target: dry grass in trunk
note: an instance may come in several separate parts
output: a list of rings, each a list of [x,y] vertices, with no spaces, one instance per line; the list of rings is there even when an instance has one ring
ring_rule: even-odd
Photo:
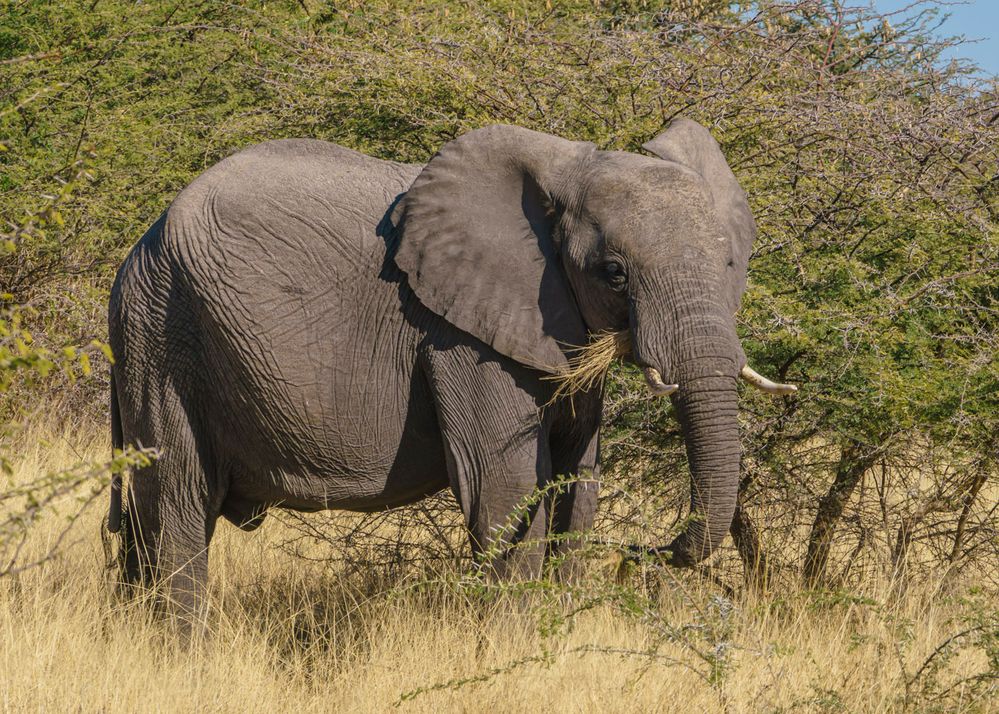
[[[614,360],[630,354],[632,349],[630,334],[627,330],[607,332],[595,335],[587,345],[578,348],[577,352],[569,359],[569,368],[561,373],[545,378],[557,382],[557,388],[550,403],[589,390],[602,382]]]

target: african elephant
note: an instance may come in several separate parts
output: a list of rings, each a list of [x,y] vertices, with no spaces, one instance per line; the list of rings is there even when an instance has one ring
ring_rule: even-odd
[[[548,555],[575,547],[574,539],[544,541],[546,534],[576,533],[590,528],[596,508],[602,385],[554,404],[551,376],[564,370],[574,347],[603,331],[630,330],[632,355],[654,393],[672,395],[685,439],[692,479],[692,521],[668,548],[671,563],[688,566],[708,556],[730,530],[741,462],[737,417],[737,377],[780,390],[748,369],[734,326],[756,228],[744,194],[707,129],[691,121],[677,120],[644,147],[653,156],[613,151],[513,126],[488,126],[451,140],[424,166],[384,161],[317,140],[277,140],[250,147],[221,161],[187,186],[138,242],[119,269],[110,300],[113,445],[136,444],[160,449],[159,459],[130,478],[125,511],[120,480],[113,482],[109,529],[123,532],[125,578],[163,582],[180,610],[199,613],[206,579],[209,543],[219,515],[246,530],[257,528],[269,507],[369,511],[407,504],[450,486],[464,513],[473,549],[499,577],[535,576]],[[515,513],[526,495],[566,473],[582,477],[562,491]]]

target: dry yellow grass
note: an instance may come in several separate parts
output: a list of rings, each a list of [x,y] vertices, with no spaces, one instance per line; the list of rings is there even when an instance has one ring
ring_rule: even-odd
[[[877,582],[868,588],[874,602],[841,596],[786,592],[728,602],[709,584],[663,577],[656,611],[624,615],[610,603],[573,617],[573,627],[543,638],[530,611],[493,611],[443,584],[381,591],[326,564],[295,560],[274,547],[288,528],[272,518],[256,534],[243,534],[221,522],[212,550],[214,637],[203,647],[184,652],[139,607],[116,605],[108,594],[98,529],[105,503],[99,509],[87,515],[74,531],[75,538],[59,560],[0,583],[0,705],[6,711],[84,712],[209,711],[390,711],[398,703],[400,711],[709,712],[831,711],[880,712],[909,711],[997,711],[995,700],[966,682],[933,701],[948,686],[987,671],[986,655],[973,645],[959,647],[931,681],[924,675],[906,685],[933,650],[967,626],[966,617],[988,617],[994,604],[956,585],[946,593],[929,583],[892,606]],[[15,467],[17,479],[106,453],[109,444],[90,433],[66,433],[45,446],[29,438]],[[478,677],[547,652],[548,656],[463,685],[431,691],[400,703],[402,694],[437,683]],[[59,530],[55,516],[36,535],[36,552]],[[715,670],[690,647],[715,656]],[[637,654],[658,644],[654,659]],[[675,628],[672,643],[662,636],[665,628]]]
[[[629,330],[613,332],[605,332],[592,339],[587,345],[580,347],[569,361],[569,366],[566,371],[548,378],[557,384],[557,388],[552,398],[553,402],[561,398],[591,389],[601,383],[610,367],[617,358],[630,354],[632,348]]]

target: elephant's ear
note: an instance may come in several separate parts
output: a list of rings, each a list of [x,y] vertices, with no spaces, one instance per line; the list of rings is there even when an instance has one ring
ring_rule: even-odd
[[[746,286],[748,262],[756,232],[756,227],[745,194],[728,165],[718,144],[706,128],[689,119],[679,118],[674,120],[664,132],[645,144],[643,148],[665,160],[679,163],[698,172],[705,180],[710,189],[717,214],[722,227],[731,242],[730,280],[725,282],[729,289],[728,297],[733,313],[738,309]]]
[[[446,144],[415,180],[397,210],[399,238],[394,259],[419,299],[426,307],[503,354],[533,368],[554,372],[567,366],[563,346],[584,344],[585,328],[564,275],[552,235],[556,211],[567,204],[577,170],[593,152],[593,146],[511,126],[490,126],[464,135]]]

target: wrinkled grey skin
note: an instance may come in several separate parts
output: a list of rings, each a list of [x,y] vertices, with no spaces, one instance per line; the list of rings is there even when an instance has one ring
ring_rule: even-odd
[[[687,566],[703,559],[723,540],[733,518],[739,470],[736,377],[744,362],[734,324],[755,229],[745,197],[709,132],[691,121],[678,120],[644,148],[657,156],[595,150],[594,146],[510,126],[480,128],[449,143],[424,167],[380,161],[319,140],[281,140],[254,146],[224,160],[192,182],[137,244],[120,268],[110,301],[110,339],[114,354],[112,405],[115,443],[158,447],[163,455],[130,479],[125,532],[140,544],[123,559],[128,580],[162,580],[180,611],[198,613],[206,580],[209,544],[219,515],[248,531],[258,526],[267,508],[375,510],[410,503],[450,486],[464,511],[473,545],[500,577],[538,575],[547,549],[529,541],[590,528],[596,507],[601,390],[548,406],[555,384],[543,378],[566,366],[568,346],[585,344],[588,333],[630,328],[638,365],[653,367],[681,388],[674,396],[692,471],[692,523],[670,546],[672,563]],[[535,505],[504,529],[512,511],[532,490],[563,474],[583,477],[566,492]],[[548,555],[577,545],[568,540],[548,547]]]

